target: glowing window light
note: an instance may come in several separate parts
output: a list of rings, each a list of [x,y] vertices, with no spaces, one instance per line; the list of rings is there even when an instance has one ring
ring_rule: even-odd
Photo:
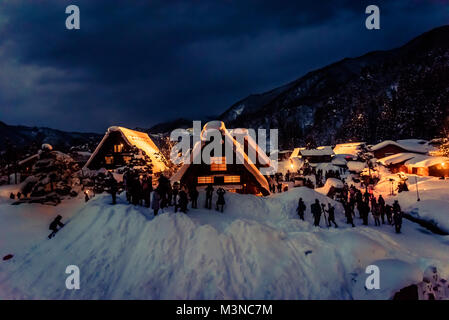
[[[212,176],[201,176],[203,177],[198,177],[198,184],[206,184],[213,183],[214,181],[214,177]]]
[[[224,183],[239,183],[240,181],[240,176],[236,175],[234,176],[224,176]]]

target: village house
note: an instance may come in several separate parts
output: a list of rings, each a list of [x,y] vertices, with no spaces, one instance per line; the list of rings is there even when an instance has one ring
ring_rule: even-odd
[[[432,148],[427,141],[421,140],[411,139],[406,140],[399,140],[397,141],[387,140],[370,147],[370,150],[373,154],[375,158],[379,159],[396,154],[401,153],[406,153],[427,154]]]
[[[85,168],[92,170],[98,170],[102,168],[110,170],[126,166],[133,162],[139,158],[143,160],[146,158],[151,164],[153,173],[164,172],[167,168],[165,158],[151,139],[146,133],[133,130],[122,127],[114,126],[108,129],[105,135],[85,165]]]
[[[247,194],[266,195],[270,194],[267,180],[253,161],[250,161],[247,154],[244,150],[245,146],[240,145],[234,138],[226,128],[223,122],[219,121],[206,122],[201,135],[201,140],[195,144],[190,155],[190,161],[183,164],[180,168],[171,178],[172,183],[177,182],[189,186],[196,186],[203,187],[209,185],[220,186],[229,191],[234,192]],[[204,163],[202,155],[203,149],[212,141],[207,141],[204,137],[203,133],[209,129],[213,129],[218,130],[221,134],[221,139],[222,151],[219,157],[214,154],[213,149],[211,151],[211,164]],[[253,140],[248,139],[246,147],[255,149],[257,155],[263,151],[255,145]],[[233,157],[234,161],[227,161],[225,154],[226,147],[233,151]],[[262,155],[256,157],[261,159],[258,166],[266,166],[267,157]],[[234,159],[241,159],[240,163]]]
[[[329,146],[321,146],[314,149],[296,148],[293,152],[293,154],[298,154],[303,160],[307,160],[308,162],[312,164],[317,163],[328,163],[332,161],[332,157],[334,156],[334,152],[332,148]]]
[[[398,153],[378,160],[378,162],[385,166],[393,173],[404,172],[402,173],[414,174],[424,176],[449,177],[449,158],[445,157],[438,157],[413,153]]]
[[[348,142],[350,143],[346,143],[336,144],[336,145],[333,149],[334,153],[340,158],[344,157],[343,158],[348,161],[353,160],[357,160],[359,156],[360,153],[364,150],[366,146],[365,142]]]

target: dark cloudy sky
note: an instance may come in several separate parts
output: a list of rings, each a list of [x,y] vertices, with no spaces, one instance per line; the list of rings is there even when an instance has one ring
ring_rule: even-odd
[[[252,93],[260,93],[291,81],[312,70],[346,57],[354,57],[372,50],[393,48],[432,28],[449,23],[449,1],[437,0],[343,1],[229,0],[182,1],[170,0],[157,1],[145,0],[0,0],[0,120],[9,124],[45,126],[66,130],[103,132],[109,125],[121,124],[130,127],[149,127],[159,122],[182,117],[198,119],[220,114],[234,103]],[[368,4],[377,4],[381,11],[381,30],[368,31],[365,27],[365,9]],[[70,31],[65,28],[65,7],[70,4],[78,5],[81,12],[81,30]]]

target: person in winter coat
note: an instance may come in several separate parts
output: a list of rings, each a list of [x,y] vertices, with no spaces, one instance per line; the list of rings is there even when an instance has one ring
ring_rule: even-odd
[[[306,208],[306,206],[302,198],[299,198],[297,210],[298,216],[299,214],[300,219],[304,221],[304,215]]]
[[[112,204],[115,205],[116,203],[116,195],[118,190],[118,186],[117,182],[111,173],[107,181],[107,185],[109,189],[109,191],[112,197]]]
[[[126,168],[124,173],[123,176],[123,184],[126,194],[126,198],[129,204],[131,201],[131,196],[129,190],[129,181],[130,173],[128,168]]]
[[[282,193],[282,183],[278,183],[277,187],[277,191],[278,193]]]
[[[212,204],[212,200],[214,189],[212,185],[210,183],[206,188],[206,205],[205,207],[209,209],[211,209]]]
[[[137,173],[133,173],[133,174],[131,177],[130,185],[131,201],[133,205],[138,205],[140,201],[140,190],[141,188],[138,174]]]
[[[377,201],[375,196],[373,194],[370,201],[371,201],[371,211],[374,211],[374,207],[377,205]]]
[[[152,207],[152,208],[154,212],[154,216],[156,216],[157,215],[160,208],[160,192],[158,188],[155,188],[157,189],[153,192]]]
[[[363,198],[362,194],[360,190],[356,190],[356,192],[355,196],[357,204],[363,202]]]
[[[179,207],[181,212],[186,213],[187,213],[188,199],[187,193],[185,190],[185,188],[181,188],[181,189],[178,193],[178,201],[175,206],[175,212],[177,212],[177,207]]]
[[[353,222],[353,212],[351,204],[347,202],[343,202],[344,210],[345,210],[345,214],[347,221],[347,223],[352,225],[352,227],[356,227],[355,226]]]
[[[398,200],[395,200],[393,204],[393,213],[396,213],[401,212],[401,208],[399,204]]]
[[[402,219],[402,212],[400,211],[398,212],[394,212],[393,221],[394,221],[395,231],[397,233],[401,233]]]
[[[63,226],[65,225],[61,222],[62,216],[58,215],[50,224],[49,229],[53,231],[52,232],[48,237],[50,239],[55,236],[55,235],[59,230],[61,228],[65,227]],[[58,228],[59,226],[59,229]]]
[[[364,194],[363,195],[363,199],[366,204],[368,204],[370,199],[370,195],[368,191],[366,190]]]
[[[161,175],[158,180],[158,185],[160,201],[160,208],[162,209],[166,207],[168,203],[167,198],[169,191],[170,188],[171,190],[170,180],[166,177],[163,175]]]
[[[363,225],[368,225],[368,220],[369,210],[369,206],[367,202],[362,202],[361,207],[360,206],[359,211],[363,221]]]
[[[328,208],[326,212],[328,213],[328,226],[330,227],[332,222],[334,224],[335,228],[338,228],[338,226],[335,221],[335,209],[329,202],[328,204]]]
[[[170,183],[169,183],[167,187],[167,200],[166,204],[167,208],[168,206],[172,206],[173,204],[173,189]],[[175,197],[175,202],[176,200],[176,195]]]
[[[402,224],[402,211],[400,206],[398,202],[398,200],[395,200],[393,204],[393,220],[395,228],[396,233],[400,233]]]
[[[151,187],[149,179],[147,176],[144,176],[142,183],[143,198],[145,206],[145,207],[149,208],[150,207],[151,199]]]
[[[227,192],[222,188],[220,187],[217,191],[218,199],[216,203],[216,210],[218,211],[220,206],[220,211],[223,212],[225,203],[224,194]]]
[[[372,212],[375,223],[375,226],[380,226],[380,205],[378,204],[374,204],[374,206],[372,208]]]
[[[196,186],[192,186],[189,190],[189,195],[192,203],[191,207],[193,208],[197,208],[197,201],[199,194],[198,190],[197,190]]]
[[[179,183],[177,182],[176,181],[173,185],[171,195],[172,193],[172,197],[169,197],[169,205],[172,205],[172,200],[173,198],[173,203],[176,208],[177,206],[177,198],[179,191]]]
[[[382,196],[383,195],[379,195],[378,202],[380,212],[382,223],[383,224],[385,224],[385,201]]]
[[[392,225],[393,224],[392,215],[392,205],[391,207],[388,203],[385,207],[385,216],[386,214],[388,224]]]
[[[314,226],[320,226],[320,221],[322,210],[320,203],[318,199],[315,199],[315,201],[311,206],[311,212],[314,218]]]

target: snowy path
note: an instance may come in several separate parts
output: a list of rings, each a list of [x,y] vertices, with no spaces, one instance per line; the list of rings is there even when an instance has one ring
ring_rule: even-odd
[[[127,205],[121,195],[118,206],[110,206],[110,196],[100,194],[86,204],[80,199],[69,201],[60,207],[46,207],[39,205],[12,206],[0,203],[0,254],[15,253],[15,258],[0,264],[0,298],[87,299],[320,299],[390,298],[393,292],[413,282],[422,280],[422,271],[429,265],[436,265],[443,277],[449,276],[449,237],[435,235],[416,224],[404,220],[403,234],[397,235],[392,227],[384,225],[380,227],[362,227],[360,220],[356,219],[357,228],[352,228],[345,224],[341,206],[337,204],[337,222],[341,228],[325,228],[323,219],[321,228],[313,228],[309,205],[317,198],[325,202],[332,200],[314,191],[306,188],[296,188],[288,192],[264,198],[227,193],[227,205],[224,213],[206,209],[190,210],[187,215],[168,210],[154,218],[150,209]],[[381,290],[374,292],[364,290],[365,267],[373,263],[381,266]],[[65,267],[71,264],[79,266],[81,273],[81,290],[73,291],[65,289]],[[51,240],[46,239],[48,232],[48,221],[60,211],[65,219],[72,215],[70,223]],[[298,220],[295,211],[299,195],[307,203],[306,222]],[[203,206],[204,198],[200,195],[199,206]],[[14,242],[18,237],[23,239],[18,243]]]

